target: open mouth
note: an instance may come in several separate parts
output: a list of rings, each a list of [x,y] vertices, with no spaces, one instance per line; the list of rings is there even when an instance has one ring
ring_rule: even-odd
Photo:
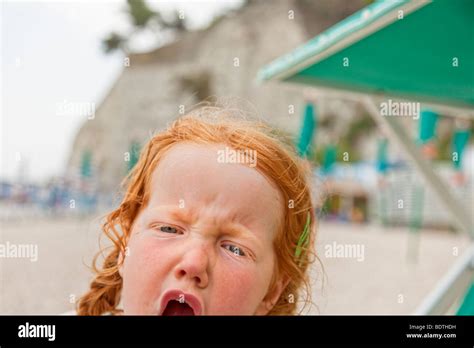
[[[161,302],[159,313],[164,316],[197,316],[202,315],[203,309],[202,301],[195,296],[191,294],[185,293],[183,291],[176,289],[165,292],[162,297],[160,302]]]
[[[162,315],[165,316],[194,316],[195,314],[193,308],[185,302],[181,302],[176,300],[170,300],[167,304],[164,310]]]

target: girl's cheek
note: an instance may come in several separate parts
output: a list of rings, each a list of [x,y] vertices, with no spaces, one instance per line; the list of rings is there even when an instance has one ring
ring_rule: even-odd
[[[214,271],[214,279],[215,287],[212,295],[214,306],[211,306],[215,313],[230,314],[253,314],[254,310],[266,292],[264,285],[255,269],[247,269],[227,266]]]
[[[143,235],[138,238],[131,239],[129,243],[129,254],[125,259],[123,277],[123,299],[124,309],[131,314],[153,314],[156,309],[156,301],[159,299],[161,283],[169,272],[169,266],[166,260],[173,259],[169,249],[162,245],[155,239]]]
[[[156,240],[151,239],[153,238],[140,237],[129,241],[129,255],[125,257],[124,272],[124,282],[131,284],[135,292],[139,292],[140,288],[145,287],[151,283],[155,284],[154,288],[156,289],[156,282],[165,274],[166,262],[170,257],[166,247],[159,245]]]

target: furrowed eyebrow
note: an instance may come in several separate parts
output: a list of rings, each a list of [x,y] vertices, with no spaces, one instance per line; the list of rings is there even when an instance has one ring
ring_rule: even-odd
[[[174,208],[167,211],[175,219],[187,222],[191,222],[193,218],[192,214],[187,210],[183,208],[177,208],[179,209]]]
[[[257,244],[257,246],[261,246],[261,241],[257,238],[253,232],[243,225],[238,223],[232,222],[234,223],[228,223],[223,225],[222,228],[223,228],[225,233],[234,236],[240,237],[253,243]]]
[[[183,208],[177,208],[174,206],[158,206],[160,207],[152,208],[146,213],[145,218],[147,221],[153,219],[156,214],[158,213],[162,213],[170,216],[171,218],[185,222],[192,222],[190,221],[192,217],[189,216],[189,211]]]

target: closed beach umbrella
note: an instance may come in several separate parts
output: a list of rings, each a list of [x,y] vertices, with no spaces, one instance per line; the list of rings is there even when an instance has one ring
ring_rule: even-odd
[[[304,110],[303,119],[300,135],[297,146],[298,154],[305,159],[312,150],[311,147],[312,147],[313,135],[315,131],[316,127],[316,116],[314,111],[314,107],[312,103],[307,103]]]

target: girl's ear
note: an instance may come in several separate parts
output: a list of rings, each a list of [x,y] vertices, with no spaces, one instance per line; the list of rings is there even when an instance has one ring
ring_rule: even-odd
[[[290,278],[286,276],[281,277],[270,291],[265,297],[259,305],[254,315],[266,315],[270,312],[277,302],[285,288],[286,288],[290,281]]]

